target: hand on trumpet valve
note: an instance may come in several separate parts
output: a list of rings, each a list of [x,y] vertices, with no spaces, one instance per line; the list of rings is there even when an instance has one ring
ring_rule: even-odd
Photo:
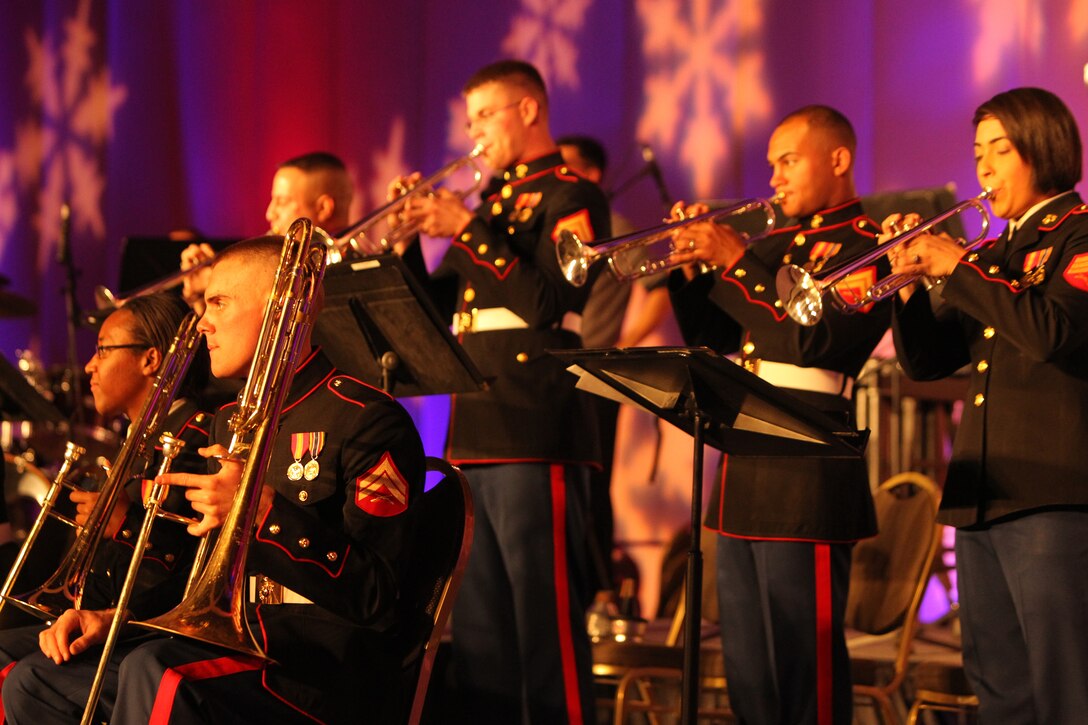
[[[74,520],[80,526],[84,526],[100,495],[98,491],[72,490],[69,495],[70,500],[76,505],[76,513]],[[130,502],[126,492],[122,490],[118,492],[116,501],[104,530],[104,535],[108,538],[114,537],[124,523]]]
[[[203,264],[200,269],[184,276],[182,283],[182,297],[192,307],[196,310],[198,303],[202,308],[204,291],[207,287],[210,274],[210,267],[203,263],[215,258],[215,251],[206,243],[194,243],[187,246],[181,253],[180,270],[188,270]]]
[[[387,200],[392,201],[404,195],[417,185],[422,178],[422,174],[417,171],[406,176],[402,175],[395,177],[389,184],[387,188]]]
[[[39,633],[39,646],[43,654],[59,665],[70,660],[74,656],[105,641],[113,616],[112,610],[99,611],[67,609],[49,627]],[[79,632],[79,637],[72,638]]]
[[[170,473],[157,477],[155,482],[164,485],[175,485],[187,487],[186,498],[196,512],[203,516],[200,521],[187,527],[187,531],[193,536],[202,536],[221,526],[230,510],[240,482],[244,461],[229,457],[227,449],[220,444],[198,449],[198,453],[205,458],[217,457],[220,462],[220,470],[212,474]],[[267,506],[259,512],[258,517],[267,511]]]
[[[904,243],[898,244],[894,242],[894,238],[915,228],[922,221],[918,214],[899,215],[894,213],[882,222],[882,231],[877,240],[881,244],[891,241],[893,245],[888,253],[893,273],[940,279],[950,275],[960,260],[968,251],[947,233],[935,234],[924,231]]]
[[[690,280],[698,273],[703,273],[721,267],[732,267],[743,254],[746,248],[743,236],[725,224],[719,224],[712,221],[701,221],[679,226],[671,232],[673,243],[673,256],[676,262],[684,265],[684,273]],[[687,205],[678,201],[672,208],[672,220],[679,221],[705,214],[710,210],[704,202]],[[701,268],[695,269],[697,263]]]
[[[445,188],[441,188],[432,193],[418,195],[407,202],[404,210],[405,222],[416,225],[421,232],[430,236],[441,237],[453,236],[465,227],[473,219],[473,214],[465,205],[461,197]]]

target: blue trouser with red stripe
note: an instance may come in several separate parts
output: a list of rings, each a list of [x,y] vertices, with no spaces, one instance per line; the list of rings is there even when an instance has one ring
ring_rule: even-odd
[[[722,535],[717,538],[717,581],[725,670],[730,703],[740,722],[750,725],[850,725],[852,718],[852,688],[849,659],[843,632],[843,621],[848,593],[852,545],[748,540]]]
[[[453,613],[453,658],[460,702],[467,722],[593,723],[591,652],[585,625],[585,609],[588,603],[587,531],[584,514],[588,470],[584,467],[555,464],[506,464],[463,467],[473,494],[475,510],[474,536],[469,561]]]

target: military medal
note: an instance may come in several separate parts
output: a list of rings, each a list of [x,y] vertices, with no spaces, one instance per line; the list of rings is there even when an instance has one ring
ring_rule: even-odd
[[[291,453],[295,460],[287,467],[287,476],[289,480],[294,481],[301,480],[304,474],[304,467],[300,460],[305,452],[305,448],[307,444],[307,434],[299,433],[291,433]]]
[[[325,437],[325,432],[314,432],[309,434],[309,451],[311,456],[311,460],[305,464],[303,473],[306,480],[311,481],[315,479],[320,473],[320,467],[317,458],[323,448]]]

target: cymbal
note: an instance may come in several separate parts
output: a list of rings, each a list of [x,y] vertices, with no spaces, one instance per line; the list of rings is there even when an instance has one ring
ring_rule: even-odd
[[[37,305],[29,299],[14,293],[0,290],[0,318],[28,317],[37,314]]]

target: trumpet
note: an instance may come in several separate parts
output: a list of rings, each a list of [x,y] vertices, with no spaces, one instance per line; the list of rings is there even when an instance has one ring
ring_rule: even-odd
[[[895,248],[931,231],[936,226],[969,209],[976,209],[980,215],[980,232],[969,240],[957,240],[969,252],[986,242],[990,224],[990,216],[982,202],[992,197],[992,188],[986,187],[982,192],[915,226],[894,236],[886,242],[840,263],[819,277],[796,265],[783,266],[777,273],[776,284],[778,295],[790,317],[801,325],[812,326],[820,320],[824,311],[824,296],[828,295],[834,308],[850,314],[869,304],[882,301],[904,287],[923,278],[921,274],[893,274],[880,279],[860,294],[845,294],[837,287],[848,277],[859,270],[872,264]]]
[[[168,613],[136,625],[187,637],[267,659],[245,621],[243,604],[245,563],[260,498],[261,486],[271,453],[280,413],[316,312],[316,302],[327,262],[325,233],[314,227],[307,218],[295,220],[286,235],[274,284],[264,312],[260,334],[247,380],[229,424],[232,435],[227,457],[244,461],[239,487],[205,565],[179,605]]]
[[[334,246],[343,252],[349,249],[359,256],[365,256],[387,252],[400,242],[409,239],[418,233],[420,225],[405,220],[404,213],[409,203],[416,199],[433,194],[436,187],[446,182],[456,173],[467,168],[472,169],[472,182],[468,187],[452,191],[458,198],[463,199],[479,188],[483,178],[483,172],[477,159],[484,151],[483,144],[477,144],[468,154],[451,162],[430,176],[420,181],[410,188],[404,188],[402,195],[373,211],[337,234],[334,240]]]
[[[212,256],[187,269],[180,269],[151,282],[128,291],[123,297],[119,297],[103,285],[96,286],[94,290],[96,309],[100,311],[118,309],[135,298],[171,289],[181,284],[187,275],[209,267],[216,261]],[[322,232],[320,237],[326,246],[327,262],[331,264],[342,261],[344,245],[348,244],[349,238],[344,236],[333,238]],[[270,229],[265,235],[277,236]]]
[[[775,227],[776,215],[770,200],[751,198],[721,209],[713,210],[680,220],[668,221],[661,225],[621,236],[590,243],[582,240],[572,231],[562,230],[556,246],[556,256],[563,275],[570,284],[580,288],[587,282],[591,265],[600,260],[607,260],[609,268],[619,281],[628,281],[667,270],[679,265],[675,243],[679,230],[693,224],[704,222],[725,223],[728,219],[761,212],[764,216],[756,232],[746,239],[749,243],[761,238]]]

